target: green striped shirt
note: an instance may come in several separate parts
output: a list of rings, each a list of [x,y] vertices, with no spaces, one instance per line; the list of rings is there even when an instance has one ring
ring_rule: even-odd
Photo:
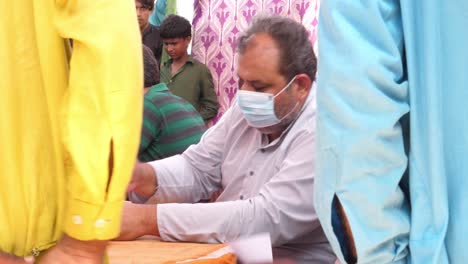
[[[140,161],[145,162],[160,159],[182,153],[191,145],[198,143],[206,128],[205,124],[199,113],[196,111],[192,105],[183,99],[171,93],[164,82],[152,87],[144,96],[144,114],[141,139],[138,157]]]

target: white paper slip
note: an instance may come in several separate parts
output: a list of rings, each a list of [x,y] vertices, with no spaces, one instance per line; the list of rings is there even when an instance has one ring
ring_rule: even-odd
[[[240,263],[249,264],[268,264],[273,262],[272,251],[272,246],[270,237],[269,233],[261,233],[248,237],[242,238],[236,241],[229,243],[229,246],[236,256]]]

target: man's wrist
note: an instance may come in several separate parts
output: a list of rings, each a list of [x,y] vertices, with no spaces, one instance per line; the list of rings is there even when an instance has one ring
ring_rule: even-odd
[[[159,230],[157,223],[157,205],[141,205],[142,214],[142,225],[141,225],[144,229],[144,234],[147,235],[159,236],[160,235]]]
[[[73,238],[65,234],[61,239],[58,244],[62,249],[66,253],[71,255],[88,256],[100,256],[104,254],[107,246],[108,242],[107,240],[94,240],[84,241]]]
[[[145,163],[143,167],[143,172],[144,178],[145,183],[142,189],[141,194],[142,196],[149,197],[153,196],[157,190],[158,186],[156,173],[150,164],[146,163]]]

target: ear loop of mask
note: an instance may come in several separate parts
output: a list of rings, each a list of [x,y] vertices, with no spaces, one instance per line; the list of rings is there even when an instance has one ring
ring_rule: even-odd
[[[278,119],[280,123],[281,122],[290,116],[296,109],[299,104],[299,102],[296,102],[295,106],[284,116],[280,119],[277,116],[277,120]],[[291,80],[284,88],[275,95],[272,97],[274,98],[281,93],[291,86],[291,85],[295,80],[297,75],[292,78]],[[276,114],[275,115],[276,117]]]
[[[294,76],[288,84],[281,90],[272,97],[274,98],[276,97],[284,91],[288,89],[295,80],[297,76],[298,75]]]

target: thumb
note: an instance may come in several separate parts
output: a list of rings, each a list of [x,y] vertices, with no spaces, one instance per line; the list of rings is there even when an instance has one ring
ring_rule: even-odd
[[[131,182],[128,186],[127,189],[127,193],[132,192],[137,186],[137,184]]]
[[[28,257],[24,257],[24,262],[28,264],[32,264],[35,263],[35,258],[32,256],[26,256]]]

